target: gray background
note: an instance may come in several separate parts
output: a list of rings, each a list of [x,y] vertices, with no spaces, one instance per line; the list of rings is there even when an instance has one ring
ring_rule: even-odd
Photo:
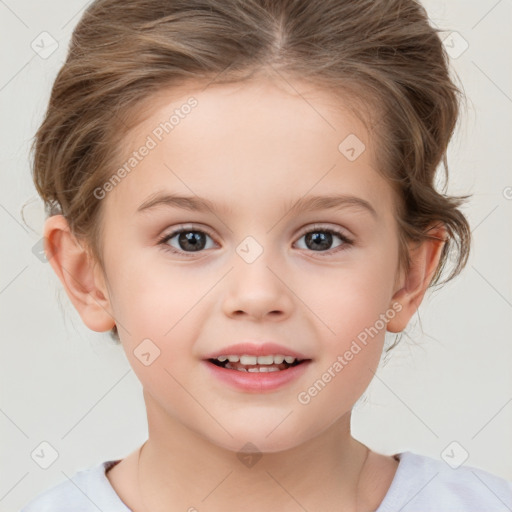
[[[424,3],[434,24],[453,32],[446,41],[452,53],[452,65],[468,97],[468,113],[463,115],[449,150],[450,194],[475,194],[465,211],[473,229],[474,243],[472,257],[462,275],[435,293],[429,294],[408,327],[408,334],[387,365],[382,367],[353,413],[353,436],[386,455],[407,450],[442,459],[446,447],[456,440],[447,452],[459,459],[467,451],[466,465],[479,467],[512,481],[512,347],[510,329],[512,314],[512,198],[511,149],[512,85],[510,60],[512,0],[429,0]],[[39,492],[101,461],[124,457],[146,439],[147,426],[141,388],[120,347],[113,346],[107,334],[97,334],[84,327],[48,263],[40,261],[31,251],[41,238],[44,214],[30,179],[29,143],[42,119],[55,75],[64,60],[70,35],[87,3],[75,0],[55,0],[51,2],[0,0],[0,30],[2,41],[0,91],[1,133],[0,224],[2,228],[0,277],[1,365],[0,439],[0,511],[15,510]],[[45,470],[30,455],[41,452],[41,442],[49,442],[59,457]],[[47,32],[59,43],[53,54],[49,37],[40,33]],[[25,209],[27,228],[19,214],[24,203]]]

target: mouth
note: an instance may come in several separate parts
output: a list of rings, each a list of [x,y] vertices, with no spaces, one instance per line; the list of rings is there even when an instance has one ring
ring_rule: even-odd
[[[259,356],[245,355],[225,355],[215,358],[206,359],[208,362],[224,369],[235,371],[257,373],[282,372],[312,360],[309,359],[299,359],[292,356],[274,355]]]

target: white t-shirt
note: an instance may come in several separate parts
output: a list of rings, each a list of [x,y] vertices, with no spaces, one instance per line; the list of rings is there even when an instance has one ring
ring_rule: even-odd
[[[395,476],[387,493],[376,512],[512,512],[512,482],[477,468],[463,465],[454,470],[443,461],[406,451],[395,455],[399,462]],[[121,501],[104,472],[115,465],[119,460],[103,462],[89,469],[77,472],[72,478],[72,482],[67,480],[41,493],[25,506],[20,512],[99,512],[133,512]]]

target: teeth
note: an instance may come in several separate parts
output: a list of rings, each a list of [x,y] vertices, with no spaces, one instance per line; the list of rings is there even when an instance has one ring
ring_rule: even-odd
[[[255,356],[251,356],[243,355],[240,358],[240,363],[244,365],[253,365],[257,364],[257,359],[259,359]]]
[[[223,355],[216,358],[219,362],[224,362],[227,360],[234,363],[239,362],[243,365],[265,365],[282,364],[284,360],[286,363],[291,364],[297,359],[293,356],[275,355],[254,356],[248,355],[244,355],[240,356],[234,355]]]
[[[234,367],[229,364],[231,363],[228,363],[225,368],[228,369],[233,369],[238,371],[247,372],[271,372],[280,371],[279,368],[271,366],[269,367],[260,367],[248,368],[248,369],[241,367]]]
[[[259,368],[250,368],[246,371],[251,372],[266,372],[281,371],[277,368],[273,367],[263,367]]]
[[[271,355],[267,355],[269,356],[258,356],[257,359],[257,363],[261,365],[264,364],[266,365],[270,365],[274,364],[274,357]]]

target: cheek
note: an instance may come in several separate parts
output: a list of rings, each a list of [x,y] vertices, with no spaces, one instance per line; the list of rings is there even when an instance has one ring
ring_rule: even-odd
[[[137,367],[141,365],[137,358],[141,352],[149,352],[151,358],[158,355],[150,372],[143,369],[137,373],[142,381],[150,384],[155,378],[166,381],[172,377],[164,370],[167,369],[179,379],[186,375],[187,359],[195,357],[191,351],[192,341],[199,337],[203,323],[201,319],[207,306],[213,309],[212,299],[208,292],[218,277],[209,275],[202,279],[184,272],[182,268],[155,263],[151,265],[133,258],[132,260],[125,259],[116,267],[113,280],[115,285],[114,315],[124,328],[119,329],[121,338],[125,351],[133,366]],[[158,386],[159,382],[153,382]]]
[[[134,257],[120,259],[112,269],[112,286],[114,290],[112,301],[115,317],[121,322],[126,324],[126,329],[130,332],[136,332],[148,337],[154,336],[160,338],[179,321],[207,290],[207,285],[201,285],[201,279],[191,280],[186,278],[186,273],[178,267],[173,268],[167,265]]]
[[[394,264],[393,259],[371,254],[367,254],[360,258],[356,258],[348,264],[340,264],[339,268],[331,267],[328,272],[324,269],[320,272],[310,271],[304,273],[298,294],[303,300],[307,307],[316,314],[325,326],[325,336],[327,340],[332,339],[333,344],[344,342],[358,335],[361,331],[374,325],[380,317],[391,305],[392,287],[394,276],[392,269]],[[381,321],[377,326],[382,328]]]

